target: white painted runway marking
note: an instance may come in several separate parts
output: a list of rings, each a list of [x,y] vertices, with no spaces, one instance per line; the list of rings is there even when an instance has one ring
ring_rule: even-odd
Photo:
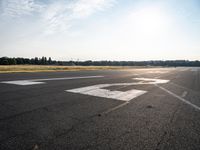
[[[147,71],[147,73],[156,74],[164,74],[170,72],[168,71],[158,71],[154,70],[156,71]]]
[[[105,76],[83,76],[81,77],[70,77],[58,78],[54,78],[40,79],[34,79],[30,81],[47,81],[60,80],[70,80],[79,79],[83,79],[96,78],[101,78]]]
[[[67,80],[82,79],[97,78],[101,78],[105,76],[84,76],[82,77],[74,77],[58,78],[54,78],[38,79],[24,80],[8,81],[2,81],[1,83],[11,84],[20,85],[32,85],[39,84],[43,84],[46,82],[37,82],[40,81],[47,81],[62,80]]]
[[[125,83],[120,84],[120,83],[116,84],[102,84],[80,88],[70,90],[66,90],[67,92],[78,93],[86,95],[96,96],[99,97],[115,99],[117,100],[128,101],[145,93],[146,93],[146,91],[133,89],[125,92],[119,91],[113,91],[106,89],[101,89],[107,87],[119,85],[126,85]],[[131,85],[128,83],[127,83],[127,85]]]
[[[169,82],[169,80],[158,79],[142,78],[134,78],[132,79],[139,80],[139,82],[127,83],[123,83],[105,84],[101,84],[79,88],[68,90],[65,91],[67,92],[78,93],[86,95],[96,96],[99,97],[108,98],[125,101],[125,102],[106,111],[98,115],[100,116],[106,114],[107,114],[120,108],[130,103],[128,102],[133,99],[146,93],[147,93],[147,91],[139,90],[135,89],[129,90],[125,92],[119,91],[113,91],[106,89],[101,89],[104,88],[112,86],[125,86],[138,85],[153,84],[153,85],[157,84],[161,84]]]
[[[183,92],[181,97],[185,97],[186,96],[188,92],[186,91]]]
[[[181,67],[179,71],[188,71],[189,69],[188,68],[184,68],[183,66],[183,68]]]
[[[196,109],[200,111],[200,107],[199,107],[196,105],[183,98],[168,90],[163,87],[156,84],[154,85],[156,86],[169,94],[175,97],[185,103]]]
[[[46,82],[37,82],[33,81],[35,82],[28,80],[20,80],[16,81],[10,81],[0,82],[3,83],[9,84],[22,85],[32,85],[39,84],[43,84]]]
[[[99,115],[105,115],[120,108],[130,103],[128,102],[130,101],[127,101],[123,103],[112,108],[107,110],[107,111],[104,112]]]
[[[200,68],[198,67],[192,67],[190,70],[194,72],[196,72],[200,70]]]
[[[139,82],[127,83],[123,83],[105,84],[101,84],[90,86],[68,90],[66,90],[67,92],[78,93],[86,95],[96,96],[99,97],[108,98],[125,101],[130,101],[130,100],[135,98],[146,93],[148,91],[139,90],[135,89],[129,90],[125,92],[121,91],[113,91],[106,89],[102,89],[104,88],[112,86],[127,86],[136,85],[153,84],[160,84],[169,82],[169,80],[158,79],[142,78],[134,78],[132,79],[139,80]]]
[[[139,75],[142,76],[140,75],[151,74],[162,74],[170,72],[168,71],[147,71],[149,70],[145,71],[145,73],[136,73],[132,75],[139,76]]]
[[[169,80],[158,79],[152,78],[154,79],[148,78],[134,78],[132,79],[143,81],[139,83],[142,84],[161,84],[169,82]]]
[[[160,76],[155,76],[157,77],[153,77],[156,79],[160,78]]]

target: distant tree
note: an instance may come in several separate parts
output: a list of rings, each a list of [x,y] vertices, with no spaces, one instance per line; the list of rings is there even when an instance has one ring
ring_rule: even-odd
[[[194,61],[182,60],[170,60],[164,61],[160,60],[156,61],[90,61],[92,60],[84,61],[78,61],[80,60],[74,61],[60,61],[52,60],[50,56],[49,58],[43,56],[42,58],[34,57],[36,58],[17,58],[1,57],[0,60],[0,65],[7,65],[24,64],[28,64],[45,65],[49,64],[58,65],[74,65],[91,66],[91,65],[98,66],[200,66],[200,61],[198,60]]]
[[[48,58],[44,57],[44,62],[45,66],[47,63],[47,59]]]
[[[31,64],[31,60],[27,58],[24,59],[24,64]]]
[[[63,62],[62,61],[58,61],[58,65],[63,65]]]
[[[43,56],[41,59],[41,64],[43,65],[47,64],[47,58]]]
[[[38,57],[35,57],[34,62],[35,65],[38,65],[39,64],[39,60]]]
[[[16,63],[19,64],[24,64],[24,62],[23,58],[16,58]]]
[[[33,62],[35,62],[33,57],[32,59],[31,57],[30,62],[30,64],[34,65],[35,63]]]
[[[12,65],[16,65],[16,61],[15,58],[10,58],[9,60],[9,64]]]
[[[41,64],[44,65],[45,63],[45,59],[44,55],[41,59]]]
[[[9,62],[7,57],[2,57],[1,63],[3,64],[1,65],[9,65]]]
[[[48,62],[49,66],[50,65],[52,64],[52,60],[51,57],[49,57]]]

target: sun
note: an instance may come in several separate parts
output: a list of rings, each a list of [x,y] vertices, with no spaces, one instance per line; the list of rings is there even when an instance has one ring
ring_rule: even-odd
[[[132,18],[134,29],[135,27],[137,31],[141,33],[139,34],[151,35],[155,35],[159,34],[163,31],[166,30],[167,22],[167,18],[161,10],[154,8],[147,8],[140,10],[132,14]]]

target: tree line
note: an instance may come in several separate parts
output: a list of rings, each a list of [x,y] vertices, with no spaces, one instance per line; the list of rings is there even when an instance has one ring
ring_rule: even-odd
[[[180,66],[200,66],[200,61],[196,60],[197,61],[181,60],[168,60],[162,61],[164,60],[148,61],[90,61],[92,60],[84,61],[62,61],[52,60],[51,57],[44,57],[38,58],[40,57],[30,58],[17,58],[1,57],[0,60],[0,65],[58,65],[73,66],[77,65],[78,66],[175,66],[173,67]]]
[[[29,59],[30,58],[23,58],[19,57],[17,58],[1,57],[0,60],[0,65],[21,65],[25,64],[28,65],[28,64],[33,65],[49,65],[57,63],[55,62],[57,61],[52,61],[51,57],[50,56],[47,60],[47,57],[43,57],[39,58],[37,57]]]

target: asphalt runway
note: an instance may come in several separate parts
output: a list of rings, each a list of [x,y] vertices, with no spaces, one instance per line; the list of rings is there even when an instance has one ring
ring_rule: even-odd
[[[62,72],[40,73],[20,73],[0,74],[0,150],[82,150],[86,149],[121,150],[159,150],[163,149],[200,150],[200,68],[151,68],[141,69],[118,70],[113,70]]]

